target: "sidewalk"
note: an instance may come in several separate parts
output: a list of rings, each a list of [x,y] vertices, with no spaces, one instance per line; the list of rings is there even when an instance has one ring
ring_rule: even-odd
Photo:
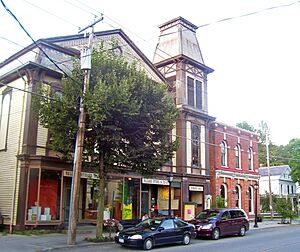
[[[77,226],[77,237],[75,245],[67,245],[67,233],[58,233],[43,235],[34,235],[30,236],[20,235],[4,235],[0,232],[0,242],[1,246],[0,249],[1,251],[10,252],[20,251],[25,252],[33,252],[54,251],[58,251],[64,248],[68,248],[84,246],[101,246],[104,244],[114,243],[113,242],[97,243],[90,242],[83,239],[87,237],[95,238],[95,231],[96,227],[91,225],[87,225],[85,226]],[[250,230],[257,230],[267,228],[273,228],[282,226],[295,225],[300,225],[300,221],[298,220],[293,221],[292,224],[277,224],[281,221],[277,220],[272,221],[268,220],[262,222],[258,222],[258,227],[254,229],[254,222],[250,222]],[[103,235],[108,236],[107,231]],[[112,237],[116,234],[112,233]]]

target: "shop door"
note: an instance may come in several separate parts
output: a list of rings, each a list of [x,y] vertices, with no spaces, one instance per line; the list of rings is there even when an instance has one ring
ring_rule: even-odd
[[[144,216],[146,213],[149,214],[149,192],[147,191],[142,191],[141,194],[141,216]]]
[[[64,222],[68,222],[69,218],[70,205],[71,189],[71,179],[69,178],[65,178],[64,188],[63,205],[63,220]]]

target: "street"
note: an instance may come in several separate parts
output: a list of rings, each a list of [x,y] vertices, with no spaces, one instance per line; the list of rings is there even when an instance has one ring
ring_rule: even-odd
[[[299,241],[300,228],[299,224],[291,226],[275,228],[261,229],[254,230],[253,228],[247,233],[245,237],[226,237],[216,241],[207,239],[193,239],[190,245],[186,246],[180,245],[163,246],[154,248],[153,251],[176,252],[184,251],[189,252],[200,252],[198,251],[212,252],[280,252],[284,251],[295,252],[300,250],[300,239]],[[141,251],[136,249],[122,247],[116,244],[107,244],[99,246],[79,247],[69,249],[60,249],[54,251],[67,251],[82,252],[86,251],[93,252],[107,252]]]

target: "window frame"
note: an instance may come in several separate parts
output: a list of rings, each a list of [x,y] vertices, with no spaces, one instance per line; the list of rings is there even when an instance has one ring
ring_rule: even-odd
[[[247,152],[248,156],[248,169],[249,171],[253,171],[254,169],[254,164],[253,155],[253,151],[252,147],[249,147],[248,150],[248,154]]]
[[[188,75],[186,81],[186,88],[187,100],[187,104],[192,107],[201,110],[203,110],[203,95],[202,97],[203,91],[203,82],[200,80],[196,78],[192,77]]]
[[[10,114],[11,108],[12,90],[10,89],[2,93],[2,97],[0,107],[0,139],[0,151],[3,150],[5,151],[7,148],[8,133],[9,127]],[[5,102],[6,102],[5,98],[6,99],[8,99],[7,104],[7,108],[4,103]],[[4,119],[5,119],[4,123],[6,124],[4,125],[2,125]],[[1,128],[3,127],[4,129]],[[1,136],[3,135],[4,137]],[[4,110],[5,108],[5,112]],[[3,129],[3,133],[2,131]]]
[[[221,166],[226,167],[228,167],[228,151],[227,142],[224,140],[223,140],[220,145],[222,146],[220,146],[221,148]],[[224,148],[224,153],[223,151]]]
[[[235,151],[235,157],[236,169],[242,170],[240,169],[242,169],[241,166],[241,148],[239,144],[237,144],[234,149]]]

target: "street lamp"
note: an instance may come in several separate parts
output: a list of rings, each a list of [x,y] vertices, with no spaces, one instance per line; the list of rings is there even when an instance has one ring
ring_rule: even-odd
[[[255,223],[253,227],[256,228],[258,227],[257,220],[257,214],[258,198],[258,194],[257,196],[258,192],[257,193],[259,186],[256,182],[256,184],[254,184],[255,194]]]
[[[171,215],[171,184],[173,180],[173,175],[171,172],[168,176],[169,188],[169,195],[168,202],[169,200],[168,205],[168,216],[170,219]]]

